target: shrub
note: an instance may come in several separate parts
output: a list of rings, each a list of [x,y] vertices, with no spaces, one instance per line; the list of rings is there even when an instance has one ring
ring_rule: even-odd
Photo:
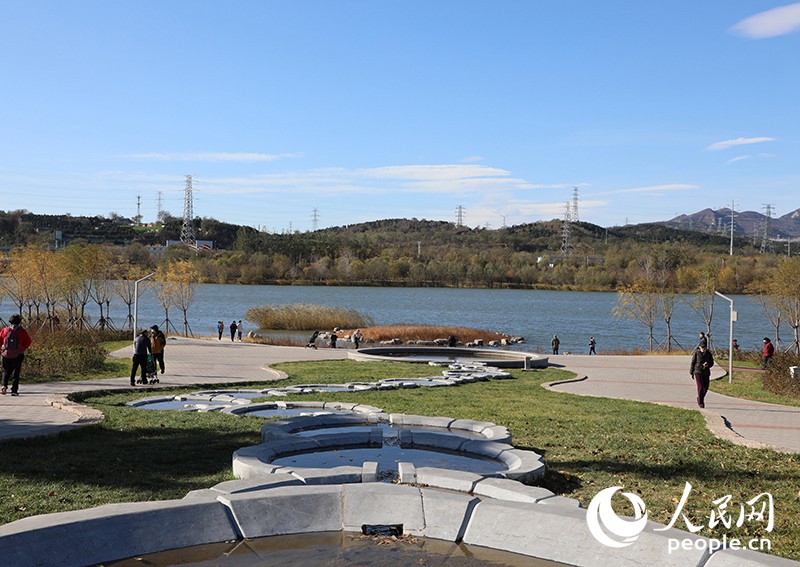
[[[63,347],[51,346],[40,348],[31,348],[25,353],[24,372],[31,377],[49,378],[61,376],[67,373],[86,373],[102,367],[107,355],[106,351],[99,346],[85,345]]]
[[[782,395],[793,397],[800,398],[800,376],[796,374],[794,378],[790,375],[789,366],[800,366],[800,356],[795,354],[781,353],[776,353],[769,365],[764,375],[764,388],[772,393]]]
[[[272,305],[253,307],[247,310],[246,315],[247,319],[256,323],[260,329],[305,331],[314,330],[340,328],[354,328],[368,326],[373,323],[372,319],[351,309],[336,307],[306,304],[293,304],[289,305]]]

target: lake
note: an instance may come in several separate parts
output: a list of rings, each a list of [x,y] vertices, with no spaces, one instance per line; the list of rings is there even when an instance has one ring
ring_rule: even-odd
[[[189,323],[193,333],[199,336],[214,335],[216,321],[223,320],[227,326],[233,320],[243,319],[246,331],[254,329],[253,323],[245,320],[246,309],[260,305],[306,303],[348,308],[372,317],[378,326],[404,323],[463,326],[525,337],[524,350],[548,352],[553,333],[561,339],[561,352],[587,353],[589,337],[595,336],[598,352],[646,348],[647,329],[634,321],[614,319],[611,314],[617,299],[617,293],[490,289],[340,287],[292,286],[257,286],[202,284],[197,286],[195,297],[189,312]],[[743,350],[761,349],[761,338],[775,334],[756,299],[746,296],[732,296],[738,316],[734,334]],[[705,328],[703,320],[684,302],[678,302],[672,322],[673,334],[684,348],[694,347],[699,332]],[[139,303],[139,326],[163,325],[165,315],[151,288],[141,291]],[[712,333],[719,347],[728,342],[729,302],[716,298]],[[127,311],[121,302],[111,304],[111,318],[118,327],[124,324]],[[180,311],[174,307],[170,313],[171,322],[178,330],[182,328]],[[656,338],[662,340],[665,334],[663,321],[656,329]],[[97,315],[97,307],[92,303],[86,310],[94,319]],[[786,325],[781,332],[788,338],[792,331]]]

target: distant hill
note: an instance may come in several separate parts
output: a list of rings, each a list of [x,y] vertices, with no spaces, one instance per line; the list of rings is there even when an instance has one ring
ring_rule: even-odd
[[[768,221],[769,223],[769,237],[775,239],[795,238],[800,237],[800,208],[780,217],[768,219],[766,215],[752,211],[734,212],[734,234],[749,238],[761,238]],[[730,234],[731,210],[726,208],[715,210],[708,208],[695,213],[686,215],[680,215],[670,220],[657,223],[666,226],[683,230],[708,233]]]

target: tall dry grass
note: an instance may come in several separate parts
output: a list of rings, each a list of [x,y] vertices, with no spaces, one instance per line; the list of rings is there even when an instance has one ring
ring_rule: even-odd
[[[500,340],[509,336],[499,333],[463,327],[421,325],[390,325],[361,328],[365,341],[372,342],[378,342],[397,338],[406,341],[416,340],[431,341],[438,339],[448,339],[451,335],[456,337],[459,343],[466,343],[479,339],[483,339],[485,343],[494,340]],[[342,332],[346,335],[352,334],[355,329]]]
[[[309,304],[293,304],[289,305],[270,305],[253,307],[247,310],[246,315],[247,319],[256,323],[260,329],[303,331],[316,330],[326,330],[336,328],[351,328],[366,327],[374,324],[372,319],[352,309]]]

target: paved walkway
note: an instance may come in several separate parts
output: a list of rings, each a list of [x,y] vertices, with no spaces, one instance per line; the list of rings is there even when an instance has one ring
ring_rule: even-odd
[[[705,409],[698,408],[696,401],[696,386],[689,374],[689,358],[685,356],[615,356],[561,355],[550,357],[550,363],[575,372],[580,379],[551,385],[551,389],[575,394],[643,401],[679,407],[695,409],[703,414],[709,427],[715,434],[738,444],[756,447],[768,447],[785,452],[800,452],[800,407],[777,405],[739,399],[711,392],[706,395]],[[727,370],[715,367],[711,378],[720,377]]]
[[[311,349],[299,347],[277,347],[212,339],[188,339],[180,337],[169,339],[165,352],[166,373],[160,376],[160,386],[182,386],[196,384],[224,383],[277,380],[283,377],[280,373],[267,369],[268,365],[289,361],[339,359],[346,358],[346,349]],[[18,397],[0,396],[0,440],[54,434],[67,428],[79,426],[91,421],[85,413],[75,412],[82,408],[69,408],[76,411],[66,411],[53,406],[48,400],[61,398],[68,393],[91,390],[130,389],[129,377],[101,380],[31,384],[25,382],[24,365]],[[127,347],[111,355],[130,360],[133,347]],[[138,386],[145,396],[150,387]]]
[[[575,372],[579,379],[554,385],[552,389],[576,394],[645,401],[695,409],[702,412],[710,428],[718,435],[740,444],[771,447],[784,452],[800,452],[800,407],[781,406],[737,399],[709,392],[704,411],[697,408],[694,381],[689,377],[687,356],[550,356],[550,362]],[[280,362],[308,360],[346,359],[346,349],[311,349],[296,347],[276,347],[246,343],[233,343],[228,340],[175,338],[169,340],[166,352],[167,373],[160,376],[162,386],[278,380],[282,375],[266,367]],[[35,384],[24,383],[24,368],[19,397],[0,396],[0,439],[19,438],[50,434],[87,423],[87,416],[54,407],[49,401],[71,392],[102,389],[130,388],[128,377],[105,380]],[[130,347],[116,352],[115,356],[129,359],[132,351]],[[149,387],[138,387],[145,393]],[[717,377],[724,371],[717,368]]]

